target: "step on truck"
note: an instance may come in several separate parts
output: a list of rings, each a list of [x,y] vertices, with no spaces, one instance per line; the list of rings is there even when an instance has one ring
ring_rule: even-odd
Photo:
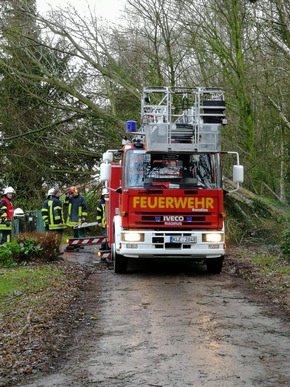
[[[106,248],[100,251],[99,256],[103,254],[113,260],[115,273],[126,273],[129,259],[190,260],[205,264],[209,273],[221,273],[225,252],[224,202],[222,160],[224,154],[231,154],[230,158],[234,158],[232,179],[236,190],[243,181],[243,167],[239,162],[239,153],[221,150],[221,137],[222,127],[226,124],[224,92],[218,88],[154,87],[145,87],[141,97],[141,115],[139,129],[135,120],[126,122],[126,132],[120,149],[109,150],[104,153],[100,169],[100,179],[109,190],[109,200],[107,204],[107,237]]]

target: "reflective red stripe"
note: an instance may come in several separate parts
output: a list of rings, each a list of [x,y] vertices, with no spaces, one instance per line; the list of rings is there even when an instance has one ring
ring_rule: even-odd
[[[99,244],[103,243],[106,239],[107,238],[85,238],[81,239],[82,238],[78,239],[69,239],[68,241],[69,245],[75,245],[92,244]]]
[[[109,252],[107,253],[103,253],[101,256],[102,258],[111,259],[111,253]]]

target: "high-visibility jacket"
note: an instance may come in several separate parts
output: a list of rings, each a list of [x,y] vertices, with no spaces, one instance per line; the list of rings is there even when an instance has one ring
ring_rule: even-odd
[[[53,195],[48,199],[44,201],[41,212],[43,221],[45,226],[47,227],[45,228],[53,231],[54,230],[58,230],[66,228],[66,227],[63,216],[63,206],[62,202],[55,196]]]
[[[78,224],[81,220],[86,218],[88,214],[87,211],[87,207],[86,202],[83,196],[79,194],[76,196],[69,196],[71,197],[65,199],[64,204],[68,204],[67,217],[66,224],[71,227],[72,227]]]
[[[11,201],[5,196],[1,199],[0,204],[0,230],[4,230],[11,231],[12,229],[12,225],[11,221],[14,213],[14,207]]]
[[[97,207],[97,214],[96,219],[98,223],[100,223],[102,228],[105,228],[106,226],[106,214],[105,205],[105,201],[103,198],[98,202]]]

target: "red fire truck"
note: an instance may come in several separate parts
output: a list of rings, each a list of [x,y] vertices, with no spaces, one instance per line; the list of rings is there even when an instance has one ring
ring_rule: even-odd
[[[100,174],[100,180],[104,182],[110,194],[107,204],[107,248],[100,251],[100,256],[110,257],[114,262],[115,273],[123,273],[127,271],[128,259],[135,259],[192,260],[205,264],[209,273],[220,273],[225,255],[225,238],[221,155],[225,153],[234,155],[236,162],[233,168],[233,179],[237,190],[243,179],[243,166],[239,164],[239,156],[237,152],[221,152],[221,129],[226,124],[224,92],[219,88],[145,87],[141,99],[141,124],[138,130],[136,121],[128,121],[126,125],[127,136],[122,140],[122,148],[117,150],[108,150],[103,156]]]

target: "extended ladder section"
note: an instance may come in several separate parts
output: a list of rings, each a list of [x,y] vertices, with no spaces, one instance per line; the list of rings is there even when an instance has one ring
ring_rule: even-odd
[[[144,89],[141,104],[141,117],[142,121],[140,131],[145,136],[146,142],[146,149],[152,151],[177,151],[216,152],[221,150],[221,127],[228,122],[224,114],[225,107],[224,94],[221,89],[213,88],[189,88],[177,87],[173,88],[169,87],[149,87]]]

